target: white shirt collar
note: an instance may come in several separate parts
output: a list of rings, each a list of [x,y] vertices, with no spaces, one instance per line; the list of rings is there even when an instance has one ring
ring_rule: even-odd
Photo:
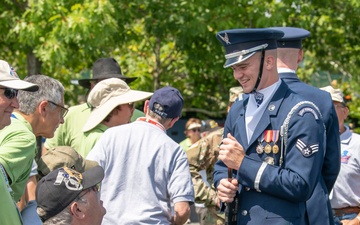
[[[277,68],[278,73],[294,73],[295,75],[296,71],[288,68],[287,68]]]

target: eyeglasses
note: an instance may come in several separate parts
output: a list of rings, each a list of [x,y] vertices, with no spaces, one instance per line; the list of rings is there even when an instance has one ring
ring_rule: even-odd
[[[65,117],[68,111],[68,109],[63,106],[60,105],[52,101],[48,100],[48,102],[60,108],[61,108],[61,113],[62,117]]]
[[[8,98],[8,99],[12,99],[16,97],[17,97],[18,93],[18,90],[10,88],[0,88],[1,89],[5,90],[4,91],[4,96]]]
[[[80,199],[88,193],[88,192],[93,191],[97,194],[99,191],[99,186],[97,185],[93,185],[95,186],[90,187],[83,192],[82,194],[77,197],[77,199]]]
[[[200,129],[199,128],[195,129],[195,128],[190,130],[193,132],[200,132]]]
[[[344,108],[345,106],[346,105],[340,104],[334,104],[335,108]]]

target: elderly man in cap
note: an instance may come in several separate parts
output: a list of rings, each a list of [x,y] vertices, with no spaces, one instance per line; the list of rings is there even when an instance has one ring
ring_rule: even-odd
[[[36,136],[53,137],[55,131],[59,124],[63,123],[63,118],[66,114],[67,110],[64,106],[64,88],[59,81],[44,75],[32,75],[24,79],[24,80],[38,85],[39,89],[35,92],[19,91],[18,98],[19,104],[19,108],[14,110],[11,116],[11,124],[0,131],[0,162],[4,167],[9,179],[9,184],[13,191],[14,201],[21,201],[18,206],[23,208],[31,200],[35,198],[34,192],[35,190],[36,180],[33,175],[29,183],[29,175],[32,170],[37,149],[37,145]],[[23,215],[24,223],[29,220]],[[20,197],[28,195],[28,199]],[[27,188],[28,184],[34,188]],[[35,208],[33,204],[28,206]]]
[[[72,146],[77,152],[83,144],[82,139],[83,134],[81,131],[84,125],[88,119],[91,111],[91,108],[87,102],[82,104],[71,107],[67,116],[64,122],[57,130],[53,138],[47,139],[44,144],[43,152],[44,154],[47,150],[57,146]],[[128,77],[123,75],[120,66],[114,58],[100,58],[95,61],[92,70],[93,77],[89,79],[84,79],[78,80],[79,85],[85,88],[89,88],[89,91],[99,82],[105,79],[112,78],[117,78],[123,80],[128,84],[134,81],[137,77]],[[139,117],[145,115],[140,111],[135,108],[133,115],[132,121]]]
[[[18,90],[21,90],[33,92],[38,90],[39,88],[36,84],[28,83],[30,82],[20,80],[15,71],[6,61],[0,59],[0,88],[1,92],[0,97],[0,130],[7,126],[11,123],[11,114],[13,110],[19,108],[19,104],[17,98]],[[22,224],[20,215],[14,200],[12,197],[13,193],[12,189],[10,185],[9,177],[2,164],[2,162],[0,162],[0,206],[0,218],[1,224],[6,225],[18,225]]]
[[[278,58],[278,70],[280,78],[289,86],[291,90],[302,96],[304,99],[312,101],[317,105],[322,115],[324,123],[326,127],[326,150],[323,164],[321,177],[311,197],[307,202],[307,212],[309,219],[309,224],[316,225],[333,224],[332,213],[329,198],[329,194],[333,187],[340,169],[340,152],[339,127],[336,112],[331,99],[330,94],[315,87],[314,87],[301,82],[296,73],[299,63],[302,63],[303,57],[302,40],[309,36],[310,32],[302,28],[290,27],[275,27],[271,28],[284,32],[284,36],[277,41],[278,46],[277,50]],[[324,210],[326,207],[328,211]]]
[[[82,173],[66,167],[62,167],[54,170],[40,180],[36,189],[36,199],[38,203],[37,212],[43,223],[43,225],[58,225],[62,224],[77,225],[100,225],[103,218],[106,212],[98,195],[98,185],[102,180],[104,176],[104,171],[101,166],[96,166]]]
[[[123,81],[117,78],[109,78],[97,83],[94,88],[90,92],[87,101],[92,109],[89,117],[82,130],[83,133],[82,138],[82,146],[77,151],[85,158],[100,137],[108,128],[129,123],[134,111],[134,103],[149,98],[153,93],[134,90],[131,90],[129,86]]]
[[[212,174],[214,170],[214,164],[216,163],[219,151],[219,146],[222,140],[224,128],[219,127],[215,121],[211,120],[206,120],[201,129],[206,135],[188,149],[186,153],[188,158],[190,170],[194,187],[195,195],[195,206],[196,211],[199,216],[199,221],[201,225],[220,225],[224,224],[224,214],[218,211],[218,206],[219,204],[212,178]],[[242,87],[232,87],[229,91],[229,101],[227,111],[229,111],[233,103],[242,98]]]
[[[331,205],[334,212],[334,221],[336,225],[360,224],[360,188],[359,190],[360,174],[359,172],[360,168],[360,135],[350,131],[349,127],[344,123],[349,114],[349,109],[346,104],[342,91],[339,89],[335,89],[331,86],[327,86],[319,89],[330,93],[338,117],[338,121],[340,129],[341,151],[341,169],[334,186],[330,196]]]
[[[321,172],[325,145],[323,121],[316,105],[309,101],[305,101],[298,95],[292,92],[286,84],[280,80],[277,71],[277,40],[283,36],[283,32],[270,29],[260,28],[258,29],[237,29],[221,31],[216,36],[225,48],[226,56],[225,68],[231,67],[235,78],[240,84],[246,94],[242,100],[235,103],[231,108],[224,127],[224,138],[220,147],[218,161],[215,165],[214,182],[218,192],[219,199],[227,204],[230,223],[240,224],[308,224],[306,213],[306,201],[311,195],[317,183]]]
[[[124,224],[184,224],[190,215],[190,202],[194,202],[194,193],[186,155],[182,148],[166,134],[166,130],[172,127],[181,115],[183,104],[183,98],[178,90],[170,86],[166,86],[155,91],[151,99],[145,101],[144,110],[146,115],[129,124],[109,128],[102,136],[89,154],[87,158],[98,162],[105,170],[105,176],[101,186],[101,197],[108,212],[104,218],[103,224],[116,224],[120,221]],[[174,210],[170,207],[174,203]]]
[[[37,178],[41,178],[46,175],[52,171],[61,167],[68,167],[82,173],[83,172],[98,165],[98,163],[90,160],[86,160],[72,148],[67,146],[59,146],[52,149],[45,154],[37,161],[37,167],[35,163],[35,168],[32,169],[29,180],[27,185],[27,189],[21,201],[26,202],[26,207],[22,209],[21,214],[22,215],[24,224],[34,225],[42,223],[36,212],[37,204],[35,197],[35,193],[37,182]]]

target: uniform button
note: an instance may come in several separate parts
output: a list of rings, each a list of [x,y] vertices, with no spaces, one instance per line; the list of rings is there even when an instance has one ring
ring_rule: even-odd
[[[247,191],[250,191],[250,188],[249,187],[245,187],[246,192]]]
[[[243,216],[245,216],[249,213],[248,212],[247,210],[243,210],[242,213]]]

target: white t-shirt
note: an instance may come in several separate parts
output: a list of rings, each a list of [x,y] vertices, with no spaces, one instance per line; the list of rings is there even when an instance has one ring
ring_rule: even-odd
[[[360,142],[360,134],[352,133],[347,126],[346,131],[340,135],[341,145],[341,168],[338,176],[332,191],[330,195],[330,200],[332,208],[359,207],[360,207]]]
[[[102,223],[103,224],[170,224],[171,214],[171,202],[175,203],[181,201],[194,202],[194,192],[186,154],[179,145],[170,138],[162,128],[150,123],[143,121],[136,121],[129,124],[110,128],[104,133],[87,157],[88,159],[97,161],[104,169],[105,176],[101,184],[101,189],[100,193],[103,204],[107,211]]]

